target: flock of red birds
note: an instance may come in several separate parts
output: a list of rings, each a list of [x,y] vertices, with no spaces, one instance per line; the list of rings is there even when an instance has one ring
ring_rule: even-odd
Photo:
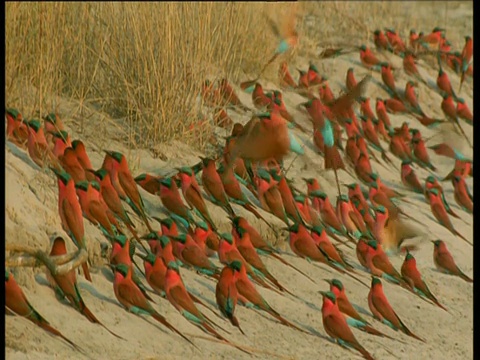
[[[364,45],[359,48],[361,65],[380,72],[384,87],[391,97],[376,100],[375,114],[363,93],[370,76],[357,83],[352,67],[346,75],[345,93],[336,98],[325,79],[312,64],[295,82],[285,62],[280,65],[279,77],[282,89],[297,92],[307,98],[302,106],[311,121],[315,148],[325,157],[325,169],[345,170],[360,181],[348,185],[348,194],[338,193],[335,208],[315,177],[305,179],[307,192],[297,189],[287,177],[283,162],[292,147],[291,126],[307,132],[289,112],[279,90],[266,92],[258,81],[240,87],[251,94],[254,106],[265,113],[254,115],[247,124],[234,123],[225,111],[227,107],[248,111],[225,78],[216,85],[206,80],[202,88],[203,103],[215,108],[214,124],[232,130],[219,158],[203,158],[195,165],[178,168],[176,176],[164,177],[148,174],[132,176],[125,156],[117,151],[105,151],[104,161],[98,170],[94,169],[82,141],[71,139],[58,114],[52,113],[39,120],[25,120],[17,109],[6,109],[7,140],[28,152],[31,159],[41,168],[49,167],[58,179],[58,209],[63,229],[79,250],[86,249],[85,219],[99,228],[111,244],[110,267],[114,274],[113,286],[116,297],[127,311],[152,317],[196,347],[193,340],[175,328],[151,304],[153,292],[167,300],[189,321],[220,341],[249,354],[256,351],[226,339],[218,330],[222,328],[207,316],[204,310],[217,313],[185,288],[179,268],[192,270],[216,281],[216,301],[221,314],[243,333],[234,309],[239,304],[265,311],[282,324],[313,336],[317,334],[292,323],[270,306],[258,290],[259,286],[297,299],[267,268],[261,258],[269,256],[298,271],[309,281],[316,282],[288,262],[238,211],[241,206],[269,225],[275,233],[279,230],[263,217],[244,189],[255,195],[261,208],[284,221],[292,252],[300,257],[330,268],[369,287],[368,304],[374,318],[421,341],[426,341],[410,331],[391,307],[383,291],[380,278],[407,289],[411,294],[448,311],[430,291],[417,268],[412,247],[405,246],[386,229],[406,215],[399,205],[407,197],[384,184],[371,165],[372,160],[394,169],[390,155],[401,160],[400,178],[407,189],[424,195],[436,220],[458,237],[471,244],[452,224],[450,216],[459,217],[446,201],[420,130],[406,123],[395,129],[389,119],[389,113],[404,113],[418,120],[418,126],[434,127],[450,121],[468,141],[460,120],[473,127],[473,117],[464,100],[456,96],[443,65],[464,77],[473,75],[471,60],[473,49],[472,38],[466,37],[463,52],[454,52],[442,29],[436,28],[429,34],[410,32],[408,46],[394,30],[374,31],[374,43],[378,53],[389,51],[403,57],[403,70],[410,78],[403,93],[396,87],[391,65]],[[322,320],[326,333],[340,343],[356,349],[367,359],[374,358],[354,337],[351,326],[376,336],[386,336],[357,312],[347,298],[347,291],[339,279],[331,279],[329,291],[323,292]],[[433,119],[423,111],[414,92],[419,82],[431,87],[417,69],[415,59],[423,54],[438,56],[439,71],[435,90],[443,96],[442,107],[446,119]],[[456,203],[467,213],[473,213],[473,199],[464,180],[472,174],[472,161],[444,143],[428,147],[437,154],[455,159],[455,167],[444,180],[451,180]],[[7,312],[24,316],[43,328],[62,337],[79,351],[83,350],[50,325],[30,304],[11,273],[6,269],[5,287]],[[77,284],[75,268],[65,273],[47,271],[51,286],[87,319],[103,326],[82,300]],[[458,268],[444,241],[435,239],[433,249],[434,264],[441,272],[474,282]],[[158,197],[169,214],[155,226],[146,210],[138,187]],[[225,210],[232,224],[231,233],[220,233],[209,212],[206,199]],[[399,272],[390,262],[387,251],[406,250],[405,260]],[[59,236],[52,243],[50,257],[67,254],[65,239]],[[360,266],[344,256],[340,246],[355,247]],[[414,173],[416,165],[433,173],[423,181]],[[132,219],[132,215],[149,229],[146,234],[139,234]],[[81,264],[86,280],[91,281],[88,262]],[[342,56],[342,49],[329,49],[328,56]],[[370,286],[360,279],[366,273],[373,275]],[[214,264],[211,257],[218,257],[223,268]],[[353,110],[356,103],[360,104],[360,116]],[[341,143],[343,131],[347,136],[346,144]],[[143,271],[137,264],[139,258],[143,260]],[[368,187],[366,193],[360,183]]]

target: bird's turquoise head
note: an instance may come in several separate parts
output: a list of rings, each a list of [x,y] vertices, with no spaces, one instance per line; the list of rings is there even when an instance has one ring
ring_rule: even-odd
[[[366,45],[365,46],[364,44],[360,46],[360,50],[362,51],[366,51],[367,48]]]
[[[101,168],[93,173],[102,181],[104,180],[109,173],[108,172],[106,169]]]
[[[148,251],[146,255],[139,255],[144,261],[149,263],[149,264],[153,266],[154,265],[156,261],[156,257],[152,252]]]
[[[311,230],[312,232],[318,235],[321,235],[323,233],[324,229],[324,227],[320,225],[316,225],[311,228]]]
[[[326,298],[335,304],[336,302],[336,297],[334,293],[330,291],[325,291],[327,292],[321,291],[319,291],[321,295],[325,298]]]
[[[365,243],[367,243],[367,245],[375,250],[377,250],[378,245],[377,241],[373,240],[369,240]]]
[[[159,240],[160,237],[156,231],[153,231],[141,237],[141,239],[148,240]]]
[[[41,124],[39,120],[37,119],[33,119],[31,120],[26,122],[28,126],[28,127],[32,128],[35,132],[35,133],[39,131],[41,127]]]
[[[77,139],[77,140],[72,141],[72,147],[75,151],[77,148],[77,147],[83,145],[83,142],[82,141]]]
[[[209,229],[207,223],[203,221],[200,220],[196,222],[197,227],[205,231],[208,231]]]
[[[187,235],[183,233],[176,236],[175,236],[170,237],[176,241],[180,242],[181,244],[185,244],[187,239]]]
[[[76,183],[75,184],[75,188],[76,188],[82,191],[87,191],[89,186],[89,182],[87,181],[80,181]]]
[[[178,264],[174,261],[170,261],[167,265],[167,269],[173,270],[174,271],[179,274],[180,271],[179,268]]]
[[[168,177],[169,178],[161,178],[156,180],[162,185],[168,188],[169,190],[172,187],[173,183],[172,178]]]
[[[50,168],[54,173],[59,180],[65,185],[70,181],[71,177],[68,173],[63,170],[55,169],[57,168],[50,167]]]
[[[6,114],[10,115],[11,116],[15,119],[17,119],[17,118],[20,113],[17,109],[13,108],[9,108],[5,110]]]
[[[379,205],[375,207],[374,206],[374,210],[377,212],[381,212],[380,213],[384,214],[386,213],[386,209],[383,205]]]
[[[174,222],[172,218],[168,217],[164,218],[159,220],[161,224],[162,225],[163,225],[169,229],[171,229],[174,224]]]
[[[123,263],[119,263],[119,264],[113,266],[113,270],[114,268],[115,272],[119,272],[123,277],[126,277],[129,271],[129,267],[128,265]]]
[[[380,36],[381,30],[378,29],[374,31],[374,35],[378,36],[379,34]]]
[[[114,242],[120,244],[122,248],[126,245],[127,239],[127,237],[123,234],[117,234],[113,239]]]
[[[374,276],[372,276],[372,281],[371,283],[372,287],[376,285],[380,285],[382,284],[380,279],[378,277]]]
[[[51,113],[47,114],[47,115],[43,117],[43,120],[50,123],[55,125],[56,123],[56,114],[54,113]]]
[[[167,236],[163,235],[162,237],[161,235],[159,239],[160,243],[160,244],[163,250],[170,242],[169,238]]]
[[[436,196],[438,196],[439,192],[438,194],[438,189],[434,188],[430,188],[432,189],[428,189],[428,193],[429,192],[435,195]]]
[[[134,178],[134,181],[138,183],[139,182],[144,181],[146,179],[147,175],[146,173],[143,173]]]
[[[435,181],[435,180],[434,176],[430,175],[426,178],[427,183],[434,183]]]
[[[240,272],[242,267],[242,262],[238,260],[235,260],[231,262],[226,265],[235,271],[236,271]]]
[[[6,282],[9,281],[10,277],[10,274],[8,270],[6,268],[5,270],[5,280]]]
[[[221,235],[220,233],[220,238],[225,240],[226,241],[231,245],[233,244],[233,238],[231,234],[229,233],[222,233]]]
[[[341,291],[343,291],[344,287],[341,281],[337,279],[333,279],[331,280],[325,279],[325,281],[336,288],[337,288]]]
[[[439,247],[441,245],[442,241],[443,240],[438,239],[431,242],[434,244],[434,247]]]
[[[299,223],[295,222],[289,227],[288,226],[288,230],[289,232],[297,234],[299,230]]]
[[[120,163],[122,160],[124,156],[122,153],[116,151],[112,151],[106,150],[105,152],[117,162]]]
[[[191,168],[186,166],[181,167],[176,169],[181,173],[191,176],[192,176],[193,172]]]
[[[319,190],[315,190],[310,193],[310,195],[313,197],[317,197],[323,199],[321,200],[325,200],[327,198],[327,194]]]
[[[413,260],[414,259],[413,255],[409,252],[407,251],[405,258],[405,261]]]

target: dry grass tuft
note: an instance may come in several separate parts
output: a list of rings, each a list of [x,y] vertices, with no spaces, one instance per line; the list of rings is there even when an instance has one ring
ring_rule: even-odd
[[[253,78],[277,45],[277,40],[265,20],[265,15],[278,19],[292,12],[292,3],[190,3],[186,2],[170,3],[20,3],[8,2],[6,6],[6,105],[20,109],[27,117],[36,116],[59,108],[59,97],[76,100],[79,105],[76,113],[68,116],[81,118],[80,133],[84,126],[96,126],[84,118],[84,106],[106,114],[124,127],[129,145],[135,147],[150,147],[159,142],[179,138],[202,149],[213,132],[213,126],[203,126],[201,137],[186,135],[191,124],[206,117],[212,119],[212,113],[206,113],[198,96],[202,80],[226,77],[234,83]],[[315,47],[345,43],[345,37],[355,45],[368,40],[374,27],[394,26],[405,35],[412,25],[396,22],[395,11],[415,11],[400,3],[359,3],[301,2],[298,7],[301,39],[298,54],[311,58],[318,53]],[[25,96],[25,89],[33,87],[36,93],[31,97]]]

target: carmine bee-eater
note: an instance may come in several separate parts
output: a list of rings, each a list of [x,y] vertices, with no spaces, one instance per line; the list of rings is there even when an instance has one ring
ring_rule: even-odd
[[[242,256],[249,264],[251,266],[260,273],[273,284],[281,291],[289,291],[282,286],[274,276],[270,273],[258,254],[255,249],[251,242],[249,233],[241,227],[232,226],[232,235],[235,240],[235,244],[238,250]]]
[[[95,176],[93,173],[89,173],[87,170],[93,168],[89,157],[86,151],[86,149],[84,143],[80,140],[76,140],[72,141],[71,146],[73,149],[77,158],[77,159],[81,166],[85,171],[86,179],[89,181],[95,180]]]
[[[463,98],[458,98],[457,100],[456,113],[457,117],[463,120],[468,123],[468,124],[473,126],[473,115],[468,106]]]
[[[473,39],[469,36],[465,36],[465,44],[461,54],[461,78],[459,88],[459,92],[460,92],[465,78],[465,74],[467,73],[470,66],[470,61],[473,55]]]
[[[406,84],[405,91],[404,93],[405,99],[414,112],[418,113],[421,116],[425,116],[425,115],[418,102],[417,96],[415,92],[415,83],[412,81],[408,81]]]
[[[5,115],[7,119],[7,139],[15,144],[20,147],[24,148],[28,140],[29,132],[27,123],[23,119],[22,115],[17,109],[13,108],[9,108],[5,110]]]
[[[417,80],[421,82],[425,85],[427,85],[427,83],[420,74],[418,69],[415,55],[411,52],[407,50],[404,55],[403,58],[403,69],[406,74],[413,77]]]
[[[267,288],[272,289],[272,288],[268,283],[264,281],[264,277],[262,273],[251,266],[247,261],[241,254],[236,245],[235,240],[230,233],[221,233],[220,236],[220,240],[218,252],[219,259],[222,264],[227,264],[235,260],[241,261],[244,267],[250,278],[251,278],[260,285]]]
[[[440,224],[449,230],[453,234],[459,236],[463,240],[469,244],[472,245],[466,238],[455,229],[449,217],[444,205],[441,197],[437,188],[432,188],[427,190],[429,197],[429,201],[432,213]]]
[[[423,279],[418,269],[416,264],[416,260],[411,253],[407,251],[404,261],[401,268],[401,273],[403,277],[411,286],[415,291],[415,292],[419,293],[433,302],[433,303],[446,311],[448,311],[444,306],[440,304],[436,298],[431,292],[427,285]]]
[[[171,236],[169,237],[180,244],[179,249],[180,249],[179,256],[180,254],[180,259],[185,265],[190,266],[200,273],[208,275],[213,276],[218,274],[219,270],[210,260],[202,249],[193,239],[189,234],[180,234],[177,236]]]
[[[64,171],[58,170],[51,168],[57,178],[59,194],[58,207],[63,230],[67,233],[74,243],[79,249],[86,249],[86,244],[83,219],[81,206],[76,194],[74,182],[71,176]],[[85,278],[89,281],[92,282],[87,263],[86,261],[82,266]]]
[[[141,197],[134,179],[131,173],[125,156],[119,152],[113,151],[106,151],[106,158],[111,157],[113,161],[112,167],[109,171],[113,181],[114,177],[118,179],[118,183],[123,190],[126,196],[126,201],[130,206],[142,219],[149,230],[152,231],[151,227],[148,221],[143,201]],[[117,191],[118,192],[115,182],[112,182]]]
[[[374,31],[374,43],[377,50],[392,50],[392,49],[385,35],[381,30],[378,29]]]
[[[77,285],[76,274],[74,268],[70,271],[63,275],[51,273],[51,272],[47,270],[47,277],[49,280],[57,295],[62,298],[67,298],[71,305],[90,321],[100,325],[117,338],[124,339],[110,330],[102,323],[101,323],[85,304],[81,296]],[[50,256],[58,256],[67,254],[66,244],[62,237],[57,237],[53,242],[50,253]]]
[[[215,292],[216,298],[216,302],[222,314],[229,319],[232,325],[237,327],[244,336],[245,334],[241,328],[238,320],[234,314],[238,299],[238,291],[236,286],[238,275],[242,265],[240,261],[232,261],[223,268],[220,274],[220,277],[217,283]]]
[[[235,216],[235,213],[228,200],[221,178],[216,169],[215,160],[210,158],[202,158],[203,166],[202,175],[201,177],[202,185],[206,193],[210,196],[212,201],[216,204],[220,206],[231,216]]]
[[[82,181],[87,181],[86,172],[83,168],[80,163],[77,157],[73,148],[69,147],[64,150],[63,155],[59,159],[62,167],[73,179],[75,183]]]
[[[412,162],[409,160],[404,160],[403,162],[402,160],[401,171],[401,176],[402,182],[406,187],[415,192],[423,194],[424,192],[423,186],[421,184],[415,172],[412,168],[411,166]]]
[[[352,305],[346,295],[344,286],[340,280],[336,279],[328,280],[324,279],[330,286],[330,290],[336,297],[336,301],[340,312],[344,314],[348,325],[373,335],[394,339],[389,336],[377,330],[370,325],[366,320],[361,317]]]
[[[407,289],[411,289],[410,285],[405,281],[402,276],[393,266],[388,257],[384,251],[381,244],[375,240],[371,240],[366,242],[368,247],[365,258],[367,267],[370,271],[372,275],[382,277],[390,281],[403,286],[407,288]]]
[[[133,281],[131,276],[132,270],[128,265],[120,263],[114,266],[113,267],[115,273],[114,282],[114,293],[121,305],[128,311],[138,315],[146,315],[151,316],[156,320],[171,330],[179,335],[194,346],[194,343],[174,327],[160,314],[155,310],[142,293],[138,287]]]
[[[392,49],[395,54],[402,54],[406,51],[406,47],[405,44],[401,38],[396,32],[394,29],[390,28],[385,28],[385,34],[390,45]]]
[[[280,65],[279,71],[280,85],[282,88],[287,89],[293,89],[297,88],[297,85],[290,73],[288,67],[287,61],[283,61]]]
[[[210,325],[210,321],[205,317],[195,305],[186,289],[180,274],[179,266],[174,262],[169,262],[167,265],[167,273],[165,279],[165,289],[167,296],[167,298],[170,302],[188,321],[197,326],[204,331],[221,340],[227,344],[235,347],[242,351],[246,352],[241,346],[234,345],[221,335]]]
[[[473,283],[473,279],[472,279],[463,273],[456,264],[444,241],[440,240],[431,241],[434,245],[433,259],[436,267],[439,271],[446,274],[458,276],[462,279],[468,282]]]
[[[99,226],[102,232],[110,239],[114,237],[120,230],[119,224],[101,196],[100,189],[100,185],[95,180],[91,182],[84,181],[76,183],[75,186],[76,190],[82,210],[83,216],[89,220],[94,226]]]
[[[435,178],[431,175],[430,175],[426,178],[425,185],[425,190],[424,195],[427,202],[430,203],[430,198],[429,200],[430,195],[428,190],[433,189],[433,188],[437,189],[442,201],[443,205],[445,208],[448,214],[452,215],[454,217],[459,219],[460,218],[451,208],[446,200],[444,192],[442,187]]]
[[[446,30],[439,27],[435,27],[430,34],[426,35],[420,36],[419,37],[416,41],[419,45],[427,49],[437,49],[440,45],[441,43],[442,35],[445,31]]]
[[[354,336],[352,331],[349,327],[345,318],[340,311],[337,304],[335,294],[330,291],[326,292],[321,291],[323,299],[322,312],[322,319],[324,328],[328,335],[335,339],[340,345],[353,348],[360,352],[365,359],[370,360],[374,359],[372,355],[362,346]]]
[[[398,94],[396,89],[395,80],[393,75],[391,66],[390,64],[385,62],[381,62],[380,64],[381,68],[381,77],[383,82],[386,86],[386,88],[388,92],[391,96],[398,97]]]
[[[361,62],[365,67],[370,68],[378,67],[380,65],[381,61],[373,54],[371,50],[364,45],[363,44],[360,48],[360,58]]]
[[[47,162],[53,166],[58,167],[59,165],[58,160],[50,149],[45,136],[43,126],[42,128],[39,120],[34,119],[27,122],[28,128],[28,139],[27,144],[28,152],[30,157],[39,167],[43,168],[46,163]]]
[[[312,227],[311,234],[310,234],[315,243],[321,252],[325,257],[331,261],[338,263],[346,269],[352,268],[349,264],[347,264],[345,260],[341,255],[338,250],[330,241],[325,230],[320,224],[316,226]]]
[[[354,88],[356,87],[357,83],[356,79],[354,75],[354,70],[353,68],[349,68],[347,72],[346,79],[346,87],[348,91],[350,91]]]
[[[70,135],[65,131],[61,131],[57,132],[51,132],[48,134],[52,135],[52,141],[54,145],[52,151],[55,157],[59,158],[63,155],[65,150],[69,147],[70,147],[71,143]]]
[[[146,173],[143,173],[139,175],[134,179],[136,183],[146,191],[151,194],[153,195],[157,195],[160,190],[160,186],[158,180],[162,177]]]
[[[374,276],[373,275],[370,291],[368,295],[368,299],[369,307],[375,318],[383,322],[396,331],[399,330],[407,335],[412,337],[425,343],[425,340],[419,337],[410,331],[401,320],[395,312],[388,301],[384,293],[382,283],[380,279]]]
[[[135,230],[134,231],[135,226],[128,215],[124,208],[120,198],[115,190],[111,181],[110,174],[104,169],[100,168],[100,169],[96,171],[88,170],[87,172],[93,173],[96,177],[96,179],[100,185],[100,190],[101,196],[111,212],[117,217],[124,223],[135,238],[139,241],[138,236]]]
[[[459,122],[453,98],[450,96],[445,94],[443,97],[443,100],[441,104],[441,108],[447,119],[448,120],[458,127],[458,128],[467,141],[471,148],[472,146],[470,140],[465,133]]]
[[[178,220],[187,228],[189,227],[189,223],[194,222],[193,217],[189,209],[185,204],[182,199],[178,188],[175,181],[171,178],[164,178],[157,180],[160,185],[160,189],[159,196],[163,205],[171,214],[174,219]]]
[[[238,261],[237,268],[239,268],[238,275],[236,285],[238,292],[239,297],[241,296],[250,303],[254,305],[255,308],[262,310],[266,312],[278,320],[281,324],[291,328],[295,329],[304,333],[311,334],[306,331],[298,327],[290,322],[280,315],[277,311],[273,309],[261,295],[257,290],[255,286],[249,278],[244,263]]]
[[[219,81],[218,88],[220,94],[226,102],[226,104],[229,104],[239,108],[243,110],[248,110],[248,108],[243,105],[230,84],[229,84],[228,80],[224,78]]]
[[[202,195],[201,190],[197,182],[194,174],[191,168],[187,167],[178,168],[180,177],[181,183],[182,192],[185,199],[190,206],[198,211],[199,215],[206,221],[210,224],[214,231],[216,231],[216,226],[211,218],[210,214],[204,200]]]
[[[454,196],[455,200],[460,207],[469,213],[473,214],[473,198],[469,191],[464,177],[458,176],[456,175],[452,177],[452,181],[454,188]]]
[[[22,290],[15,280],[12,274],[7,270],[5,270],[5,306],[14,313],[18,315],[26,318],[48,332],[63,339],[77,350],[81,350],[78,346],[49,324],[50,323],[36,311],[30,303]]]
[[[140,267],[134,259],[135,251],[135,247],[125,235],[119,234],[112,238],[112,248],[110,256],[110,265],[116,265],[121,263],[127,265],[131,268],[132,272],[131,278],[134,282],[142,292],[145,297],[149,300],[153,302],[153,300],[147,293],[147,288],[143,284],[137,274],[134,272],[133,265],[135,265],[140,272],[142,272]]]
[[[443,71],[442,67],[440,67],[436,83],[438,87],[441,91],[442,96],[443,95],[445,94],[449,96],[452,96],[455,101],[458,101],[458,98],[454,91],[447,73]]]

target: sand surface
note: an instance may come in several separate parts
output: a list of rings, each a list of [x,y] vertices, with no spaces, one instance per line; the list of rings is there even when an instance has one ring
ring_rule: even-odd
[[[293,255],[286,242],[286,232],[276,239],[266,225],[238,206],[234,209],[256,226],[265,238],[287,252],[285,259],[315,279],[313,283],[294,270],[269,257],[261,257],[269,270],[288,289],[301,297],[304,301],[256,286],[270,305],[286,318],[299,326],[315,331],[319,337],[304,334],[281,325],[267,314],[238,306],[235,313],[246,335],[205,309],[205,314],[231,333],[224,335],[234,342],[259,350],[255,357],[262,359],[314,359],[361,358],[356,352],[343,349],[330,341],[322,325],[320,290],[328,290],[328,285],[321,279],[337,277],[344,283],[350,301],[363,309],[374,327],[400,341],[372,336],[357,330],[353,331],[358,340],[377,359],[468,359],[473,357],[473,286],[458,278],[442,274],[435,270],[433,262],[433,246],[430,240],[441,239],[446,242],[458,265],[467,275],[473,276],[473,252],[471,247],[436,222],[423,196],[409,191],[402,185],[400,177],[400,161],[388,152],[395,165],[395,169],[372,160],[372,166],[386,184],[408,195],[409,203],[401,203],[402,209],[424,225],[407,220],[407,224],[418,230],[418,236],[411,240],[419,248],[414,253],[418,268],[434,295],[449,309],[448,313],[399,287],[383,281],[385,294],[397,313],[410,330],[427,340],[421,343],[374,320],[369,311],[367,300],[368,289],[353,280],[327,268],[313,265]],[[85,219],[93,285],[78,275],[79,288],[86,304],[106,326],[128,340],[117,339],[100,326],[91,323],[65,302],[59,302],[47,282],[44,269],[15,268],[13,274],[33,306],[61,332],[81,346],[91,359],[185,359],[190,357],[200,359],[247,359],[251,357],[231,347],[199,338],[207,335],[184,319],[166,300],[154,295],[154,307],[182,332],[190,335],[200,351],[154,321],[128,313],[120,306],[114,294],[111,273],[102,254],[101,245],[107,243],[100,231]],[[18,243],[47,251],[51,234],[62,231],[57,208],[58,194],[56,181],[51,173],[43,172],[30,160],[26,152],[7,142],[5,150],[6,160],[6,243]],[[103,160],[103,149],[114,149],[126,154],[134,177],[142,173],[167,174],[176,166],[197,164],[199,153],[178,142],[157,145],[154,158],[151,150],[128,150],[121,140],[124,134],[114,122],[93,111],[81,134],[78,115],[72,116],[77,104],[63,100],[58,109],[73,139],[83,138],[94,167],[99,168]],[[64,343],[21,317],[6,316],[6,359],[81,359],[86,358]],[[311,136],[295,130],[297,138],[306,144],[305,155],[297,157],[288,173],[298,188],[306,189],[301,177],[316,177],[334,204],[337,193],[333,173],[323,171],[323,158],[315,152]],[[428,130],[411,116],[390,115],[393,125],[398,127],[406,120],[412,128],[418,128],[425,139],[437,134],[427,145],[446,141],[470,158],[474,155],[472,150],[450,125]],[[322,61],[321,71],[328,75],[331,88],[336,95],[344,88],[346,70],[353,65],[357,81],[369,72],[360,65],[358,52],[343,57]],[[215,304],[215,281],[183,268],[181,273],[187,287],[219,314]],[[451,218],[456,229],[473,243],[473,216],[461,210],[454,200],[452,182],[443,182],[445,195],[452,208],[462,219]],[[440,106],[442,98],[438,93],[420,83],[419,98],[422,107],[431,117],[444,118]],[[306,113],[298,110],[297,105],[306,100],[296,93],[285,91],[284,98],[288,109],[302,125],[310,125]],[[438,156],[429,150],[432,162],[437,167],[436,176],[442,178],[453,169],[454,160]],[[380,73],[374,73],[365,95],[371,98],[372,109],[376,97],[387,98],[387,93],[378,85],[381,81]],[[163,210],[160,199],[141,190],[149,215],[162,216]],[[401,68],[401,58],[387,53],[386,57],[398,69],[395,73],[396,86],[403,91],[408,78]],[[223,210],[208,203],[213,219],[221,231],[230,231],[230,224]],[[460,94],[473,112],[473,84],[469,78]],[[420,62],[420,70],[428,80],[435,82],[438,70]],[[241,93],[237,83],[234,87],[244,104],[253,108],[250,95]],[[233,120],[245,123],[249,115],[228,110]],[[354,250],[342,246],[349,261],[359,266]],[[401,253],[390,258],[398,271],[405,257]],[[430,173],[416,165],[415,170],[422,183]],[[341,184],[357,181],[341,170],[339,174]],[[282,223],[270,214],[261,212],[274,226],[281,227]],[[454,89],[458,89],[459,77],[447,69]],[[296,67],[306,69],[309,59],[298,58]],[[473,127],[461,123],[469,137],[473,142]],[[359,270],[361,280],[370,284],[370,274]],[[469,22],[473,16],[471,7],[464,11]],[[266,89],[277,88],[274,83],[262,82]],[[468,187],[473,193],[473,178],[467,178]],[[285,161],[288,167],[295,157],[291,153]],[[464,45],[460,39],[453,46],[457,49]],[[73,244],[67,239],[69,250],[74,250]],[[145,230],[136,219],[140,232]],[[456,32],[452,24],[451,34]]]

